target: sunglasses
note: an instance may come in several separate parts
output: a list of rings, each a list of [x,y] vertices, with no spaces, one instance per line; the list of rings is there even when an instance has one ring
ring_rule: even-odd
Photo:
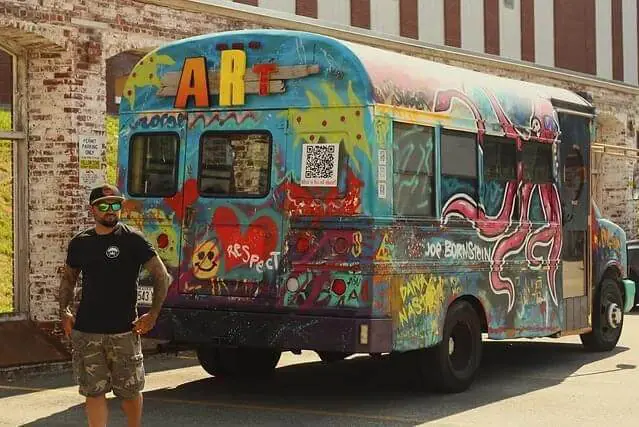
[[[120,211],[122,207],[122,206],[121,202],[117,202],[109,203],[103,202],[96,205],[97,209],[101,212],[106,212],[110,209],[114,212]]]

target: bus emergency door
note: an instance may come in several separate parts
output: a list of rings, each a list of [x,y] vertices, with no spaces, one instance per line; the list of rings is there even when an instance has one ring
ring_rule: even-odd
[[[182,294],[196,294],[216,307],[240,304],[244,307],[272,304],[277,296],[277,273],[280,266],[282,250],[282,218],[280,214],[281,198],[277,197],[277,186],[282,183],[284,176],[283,166],[286,146],[286,113],[272,110],[201,112],[189,113],[188,121],[185,184],[195,187],[193,200],[184,200],[187,205],[183,228],[183,266],[185,270],[179,288]]]

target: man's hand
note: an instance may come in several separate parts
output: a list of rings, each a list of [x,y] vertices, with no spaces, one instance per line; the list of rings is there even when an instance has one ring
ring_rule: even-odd
[[[145,334],[150,331],[154,327],[158,317],[158,315],[152,312],[149,312],[144,314],[134,321],[133,324],[134,325],[133,329],[137,334],[141,335]]]
[[[66,337],[69,337],[73,328],[75,321],[75,317],[69,312],[64,312],[61,316],[62,325]]]

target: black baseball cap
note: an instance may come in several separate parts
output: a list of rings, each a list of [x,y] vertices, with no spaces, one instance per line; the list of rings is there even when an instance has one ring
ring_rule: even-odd
[[[124,200],[121,191],[115,186],[109,184],[105,184],[100,186],[93,188],[90,194],[89,199],[89,203],[92,205],[98,202],[109,199],[113,199]]]

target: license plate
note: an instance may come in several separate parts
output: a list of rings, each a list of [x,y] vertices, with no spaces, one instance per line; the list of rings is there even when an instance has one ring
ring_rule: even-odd
[[[153,287],[149,287],[141,286],[137,288],[137,303],[141,305],[150,305],[152,304],[153,294]]]

